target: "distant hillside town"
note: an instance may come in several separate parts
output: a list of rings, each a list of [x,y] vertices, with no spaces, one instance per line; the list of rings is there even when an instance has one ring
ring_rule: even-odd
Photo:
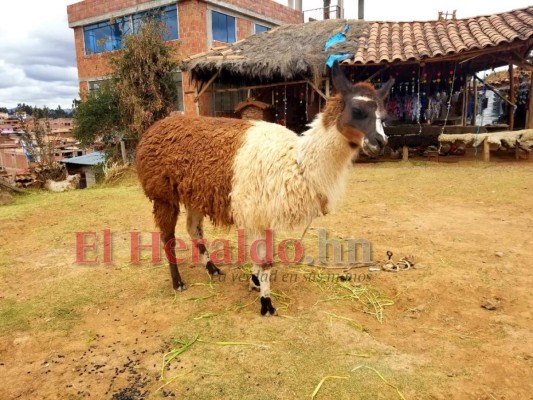
[[[92,153],[95,148],[83,148],[73,136],[74,119],[69,117],[53,118],[44,118],[42,110],[36,109],[21,111],[20,107],[14,110],[3,109],[0,113],[0,176],[21,186],[27,187],[36,185],[34,169],[40,167],[44,164],[51,164],[55,163],[66,164],[66,160]],[[60,110],[64,112],[55,114],[72,116],[71,110]]]

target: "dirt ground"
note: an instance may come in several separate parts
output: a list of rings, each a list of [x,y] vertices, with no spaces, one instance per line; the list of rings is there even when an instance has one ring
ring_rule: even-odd
[[[317,229],[325,228],[329,238],[370,240],[375,260],[383,260],[388,249],[394,256],[415,255],[417,267],[396,273],[353,268],[351,282],[329,280],[332,273],[344,271],[305,265],[278,265],[272,286],[279,317],[260,317],[257,292],[249,292],[241,279],[249,266],[224,265],[225,279],[211,282],[203,267],[187,265],[180,267],[189,289],[176,295],[172,290],[166,264],[152,265],[149,252],[143,249],[140,265],[130,264],[130,232],[141,232],[143,245],[149,242],[153,226],[150,204],[133,178],[118,185],[57,194],[34,193],[0,209],[0,399],[150,399],[169,398],[202,399],[310,399],[315,392],[315,399],[533,399],[533,367],[532,274],[533,246],[533,162],[486,162],[432,163],[417,161],[405,163],[358,164],[351,173],[343,203],[335,213],[313,222],[303,242],[307,254],[317,254]],[[76,231],[98,233],[98,264],[76,264]],[[113,264],[103,264],[103,229],[111,229]],[[207,222],[206,237],[226,238],[235,246],[235,232],[216,232]],[[302,232],[276,233],[276,238],[299,237]],[[176,234],[187,239],[182,216]],[[372,296],[355,298],[352,294],[366,291]],[[96,253],[86,250],[88,259]]]

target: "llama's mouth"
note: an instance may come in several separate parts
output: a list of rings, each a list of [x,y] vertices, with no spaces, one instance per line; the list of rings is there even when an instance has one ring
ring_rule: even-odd
[[[377,145],[373,145],[369,143],[365,140],[363,143],[362,148],[363,151],[367,156],[374,157],[380,156],[383,150],[382,148],[379,144]]]

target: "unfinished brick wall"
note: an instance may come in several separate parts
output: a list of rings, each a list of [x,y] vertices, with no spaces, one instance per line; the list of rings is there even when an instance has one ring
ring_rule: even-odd
[[[207,14],[208,10],[208,4],[201,0],[186,0],[177,2],[179,30],[179,39],[168,43],[172,46],[179,46],[180,52],[179,58],[207,51],[210,40]],[[110,75],[109,57],[115,52],[86,55],[84,49],[83,27],[75,27],[74,30],[78,75],[80,82],[80,92],[83,96],[88,90],[88,80],[100,79]],[[86,0],[67,6],[68,19],[70,23],[119,11],[126,8],[150,2],[150,0]],[[271,0],[223,0],[229,5],[238,7],[287,23],[303,23],[303,13],[289,8]],[[248,19],[228,10],[231,15],[237,15],[237,40],[241,40],[254,33],[253,18]],[[185,112],[192,115],[196,114],[196,106],[194,102],[194,88],[189,85],[189,79],[184,75],[184,92]],[[202,98],[199,106],[202,114],[208,113],[211,109],[212,93],[207,92]],[[212,46],[226,45],[226,43],[213,42]]]

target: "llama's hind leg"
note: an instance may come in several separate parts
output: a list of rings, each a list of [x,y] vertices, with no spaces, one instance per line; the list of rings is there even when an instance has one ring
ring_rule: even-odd
[[[153,207],[153,212],[155,221],[160,230],[165,250],[169,263],[169,267],[171,275],[173,288],[178,291],[185,290],[185,285],[181,278],[176,261],[176,256],[174,247],[175,243],[175,228],[179,213],[179,206],[158,200],[154,200]]]
[[[260,313],[264,316],[277,315],[277,311],[272,304],[270,289],[270,278],[271,273],[272,263],[265,263],[260,266],[257,279],[260,285],[261,303],[261,308]]]
[[[259,290],[261,297],[261,308],[260,313],[264,316],[277,315],[277,311],[272,304],[270,288],[271,278],[272,259],[267,259],[267,249],[263,246],[257,246],[255,251],[258,253],[256,255],[258,263],[254,262],[252,268],[252,273],[249,285],[250,290]],[[260,235],[253,235],[252,243],[260,239]]]
[[[197,248],[201,257],[202,263],[207,270],[210,275],[222,275],[221,271],[210,259],[205,243],[203,236],[203,214],[194,210],[187,210],[187,229],[190,236],[193,242],[193,245],[197,246]]]

